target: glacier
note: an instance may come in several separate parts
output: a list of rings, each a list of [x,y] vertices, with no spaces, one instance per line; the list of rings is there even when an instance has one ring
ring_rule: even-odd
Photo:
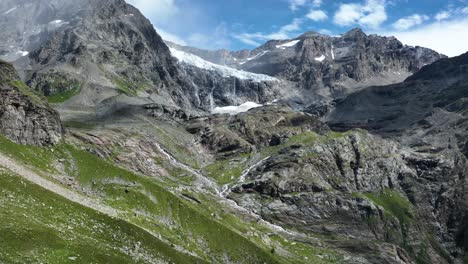
[[[178,50],[174,48],[169,48],[172,56],[179,60],[181,62],[203,69],[216,72],[220,74],[224,77],[233,77],[244,80],[251,80],[257,82],[275,82],[279,79],[266,75],[253,73],[235,69],[225,66],[215,64],[207,61],[193,54]]]

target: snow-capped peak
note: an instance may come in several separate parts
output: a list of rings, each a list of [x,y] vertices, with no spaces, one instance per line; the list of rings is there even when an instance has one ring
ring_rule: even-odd
[[[271,81],[278,81],[278,79],[267,75],[260,74],[256,74],[235,69],[229,67],[216,64],[207,61],[193,54],[178,50],[174,48],[170,47],[170,51],[173,57],[177,58],[181,62],[200,68],[216,72],[220,74],[224,77],[234,77],[240,79],[247,80],[251,80],[256,82]]]

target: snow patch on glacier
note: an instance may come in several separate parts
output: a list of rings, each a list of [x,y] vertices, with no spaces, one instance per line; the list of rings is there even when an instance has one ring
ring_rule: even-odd
[[[238,106],[233,106],[217,107],[213,109],[212,113],[215,114],[224,114],[237,115],[237,114],[249,111],[251,109],[263,106],[263,105],[255,103],[256,102],[247,102]]]
[[[229,67],[216,64],[207,61],[193,54],[178,50],[173,48],[169,48],[172,56],[176,58],[181,62],[200,68],[216,72],[220,74],[224,77],[234,77],[240,79],[247,80],[251,80],[257,82],[269,81],[271,82],[279,80],[275,78],[267,75],[260,74],[256,74],[235,69]]]

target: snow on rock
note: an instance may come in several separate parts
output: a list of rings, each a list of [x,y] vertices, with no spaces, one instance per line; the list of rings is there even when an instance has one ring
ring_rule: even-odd
[[[6,15],[12,12],[17,9],[17,6],[16,6],[12,8],[3,13],[3,15]]]
[[[249,110],[255,108],[263,106],[254,102],[247,102],[243,104],[242,104],[239,106],[234,106],[218,107],[214,108],[212,112],[214,114],[225,114],[236,115],[243,112],[247,112]]]
[[[293,47],[294,46],[300,42],[300,40],[295,40],[293,41],[279,45],[276,46],[276,48],[285,49],[289,47]]]
[[[253,57],[248,58],[238,64],[240,64],[242,65],[249,61],[256,59],[263,56],[264,55],[270,51],[264,51],[258,54]]]
[[[331,52],[332,60],[335,60],[335,56],[334,47],[332,43],[331,48]]]
[[[27,56],[29,53],[30,52],[24,51],[17,51],[16,54],[23,56]]]
[[[326,57],[323,55],[319,56],[321,57],[316,57],[315,60],[319,62],[323,62],[324,61]]]
[[[56,28],[63,26],[61,25],[65,25],[69,23],[62,20],[55,20],[50,22],[49,21],[49,25],[54,27],[58,27]]]
[[[193,54],[178,50],[173,48],[169,48],[172,56],[176,58],[181,62],[200,68],[208,70],[217,72],[224,77],[234,77],[240,79],[247,80],[251,80],[256,82],[271,81],[279,81],[275,78],[267,75],[260,74],[256,74],[235,69],[225,66],[215,64],[207,61]]]

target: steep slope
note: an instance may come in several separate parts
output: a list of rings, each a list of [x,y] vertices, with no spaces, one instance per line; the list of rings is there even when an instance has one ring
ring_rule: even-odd
[[[345,126],[359,126],[374,130],[381,130],[385,131],[409,129],[413,125],[427,117],[439,109],[463,115],[465,106],[463,102],[468,95],[468,67],[468,53],[457,57],[448,59],[444,59],[423,68],[418,72],[401,83],[388,86],[372,87],[356,93],[337,103],[335,109],[325,117],[329,122]]]
[[[464,164],[468,156],[467,147],[467,133],[468,125],[467,121],[468,73],[467,69],[468,53],[454,58],[444,59],[425,67],[402,83],[383,87],[372,87],[351,95],[344,100],[338,102],[325,117],[329,124],[336,129],[345,130],[351,127],[362,127],[398,141],[407,146],[411,147],[418,152],[430,155],[442,155],[447,158],[446,164]],[[459,192],[460,197],[455,199],[461,202],[461,207],[457,209],[460,216],[446,219],[445,221],[456,234],[456,244],[466,250],[466,226],[468,206],[466,202],[466,177],[463,172],[450,178],[445,182],[440,182],[441,193]],[[461,181],[455,186],[448,182],[457,178]],[[424,166],[432,166],[428,164]]]
[[[117,218],[117,211],[109,209],[113,214],[97,210],[106,206],[90,207],[88,199],[49,181],[0,154],[0,181],[2,185],[2,198],[0,198],[0,214],[2,218],[0,260],[9,263],[40,262],[55,263],[94,262],[139,263],[163,263],[169,261],[180,263],[204,263],[201,259],[180,252],[161,241],[148,232],[136,226]],[[38,186],[25,180],[43,184]],[[74,202],[70,201],[70,195],[74,195]]]
[[[374,136],[363,130],[346,131],[342,133],[330,131],[326,126],[307,114],[294,113],[271,106],[266,108],[258,108],[234,117],[218,116],[207,119],[199,119],[188,127],[189,131],[198,135],[202,144],[210,151],[216,153],[217,161],[203,169],[207,174],[225,186],[223,194],[236,201],[239,205],[259,214],[267,221],[314,236],[324,236],[330,248],[340,248],[361,257],[363,263],[461,263],[464,253],[467,208],[466,199],[468,163],[465,157],[454,148],[446,148],[436,152],[407,147],[394,141]]]
[[[14,141],[20,143],[25,144],[40,145],[55,144],[62,138],[63,130],[58,113],[49,106],[44,98],[38,95],[21,81],[12,65],[0,60],[0,134],[4,135]]]

